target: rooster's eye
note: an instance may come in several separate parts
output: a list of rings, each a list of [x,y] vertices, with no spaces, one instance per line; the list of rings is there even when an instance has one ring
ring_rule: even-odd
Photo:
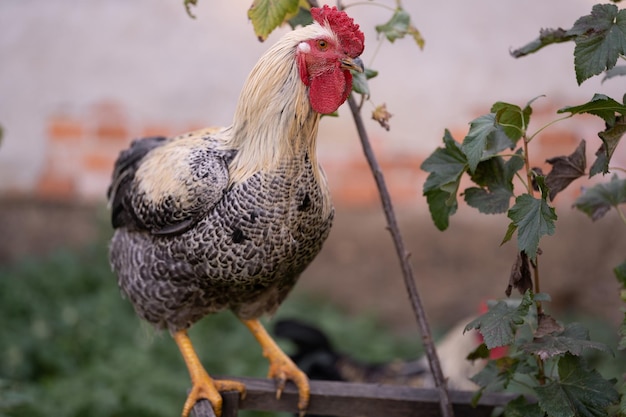
[[[319,49],[323,51],[327,49],[328,45],[327,41],[321,39],[317,41],[317,45]]]

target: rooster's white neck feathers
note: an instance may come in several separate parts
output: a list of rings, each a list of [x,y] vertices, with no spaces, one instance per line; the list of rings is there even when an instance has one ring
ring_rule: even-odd
[[[243,87],[235,112],[233,124],[222,132],[225,147],[238,150],[230,168],[231,183],[241,182],[259,171],[270,171],[278,167],[280,163],[289,159],[309,157],[318,180],[324,181],[318,170],[315,148],[320,115],[311,109],[308,94],[308,89],[301,80],[297,63],[296,53],[307,53],[301,45],[305,40],[323,37],[335,37],[334,33],[325,26],[315,23],[286,34],[262,56],[251,72]]]

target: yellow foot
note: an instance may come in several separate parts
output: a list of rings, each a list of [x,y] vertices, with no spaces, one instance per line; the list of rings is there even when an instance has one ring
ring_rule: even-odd
[[[302,416],[308,406],[310,395],[310,388],[308,378],[304,372],[302,372],[285,354],[285,358],[274,356],[268,358],[270,362],[270,366],[268,374],[268,378],[274,378],[277,384],[276,398],[280,399],[287,380],[290,380],[297,386],[299,393],[298,407]]]
[[[298,387],[299,393],[298,407],[300,411],[300,415],[303,416],[308,406],[310,395],[310,388],[308,378],[280,348],[274,341],[258,320],[241,320],[249,329],[262,347],[264,356],[269,360],[270,365],[268,377],[276,380],[277,384],[276,398],[280,398],[285,386],[287,380],[291,380]]]
[[[219,392],[230,391],[238,391],[243,399],[245,396],[245,385],[241,382],[226,380],[213,380],[208,374],[202,366],[198,357],[185,330],[181,330],[173,333],[173,337],[177,344],[188,368],[192,383],[192,388],[183,407],[182,417],[188,417],[192,409],[198,400],[205,399],[210,402],[215,413],[216,417],[220,417],[222,413],[222,398]]]
[[[205,373],[206,377],[199,375],[195,379],[191,390],[183,407],[182,417],[188,417],[196,402],[204,398],[209,401],[215,413],[216,417],[220,417],[222,413],[222,398],[219,392],[234,391],[239,392],[241,399],[244,399],[246,390],[244,384],[238,381],[222,380],[214,380]]]

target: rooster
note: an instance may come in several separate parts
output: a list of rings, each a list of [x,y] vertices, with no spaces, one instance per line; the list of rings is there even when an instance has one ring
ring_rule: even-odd
[[[299,276],[320,250],[329,232],[334,213],[325,178],[316,158],[316,138],[321,115],[335,112],[352,91],[352,71],[363,71],[359,58],[364,48],[364,37],[357,24],[343,11],[326,6],[311,9],[312,24],[287,33],[261,57],[244,84],[231,126],[217,130],[202,130],[172,138],[154,137],[134,141],[117,159],[108,193],[114,232],[110,246],[110,261],[121,289],[133,305],[138,315],[158,328],[169,330],[180,350],[193,384],[181,414],[186,417],[198,399],[207,399],[219,417],[222,405],[220,391],[235,390],[244,396],[246,387],[238,381],[212,379],[202,366],[186,330],[207,314],[229,309],[247,326],[259,343],[270,363],[269,377],[277,380],[277,397],[281,394],[287,380],[293,381],[299,389],[299,411],[306,411],[310,394],[308,378],[276,344],[258,320],[262,315],[273,313],[292,289]]]

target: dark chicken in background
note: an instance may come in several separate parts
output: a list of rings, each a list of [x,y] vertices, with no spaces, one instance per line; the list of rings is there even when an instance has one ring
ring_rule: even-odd
[[[302,321],[291,319],[285,319],[275,322],[274,335],[278,338],[288,340],[295,346],[295,351],[290,357],[312,380],[321,380],[401,385],[428,388],[434,387],[434,382],[426,357],[413,360],[396,360],[378,363],[369,363],[355,358],[351,355],[337,350],[323,331]],[[485,363],[483,360],[469,361],[464,358],[481,344],[475,332],[463,333],[464,327],[470,321],[469,317],[453,327],[437,344],[437,349],[444,375],[447,379],[448,387],[455,390],[474,390],[478,388],[469,378],[479,371]]]
[[[316,156],[316,140],[321,115],[334,112],[347,99],[352,87],[352,71],[363,71],[357,59],[364,49],[364,35],[345,12],[325,6],[311,9],[313,24],[287,33],[261,57],[244,84],[231,126],[221,129],[207,129],[170,138],[148,138],[135,141],[117,159],[108,195],[115,231],[110,247],[110,260],[123,293],[129,298],[139,316],[161,329],[168,329],[179,347],[190,374],[193,386],[182,410],[186,417],[198,399],[205,398],[211,402],[217,416],[221,414],[222,401],[219,391],[236,390],[244,395],[245,387],[239,382],[212,379],[202,366],[186,330],[207,314],[229,309],[247,326],[261,345],[270,363],[269,376],[276,379],[278,396],[287,380],[292,380],[299,388],[299,410],[305,411],[310,394],[307,376],[281,351],[258,320],[261,315],[273,313],[291,290],[302,272],[318,253],[329,232],[334,212],[325,178]]]

